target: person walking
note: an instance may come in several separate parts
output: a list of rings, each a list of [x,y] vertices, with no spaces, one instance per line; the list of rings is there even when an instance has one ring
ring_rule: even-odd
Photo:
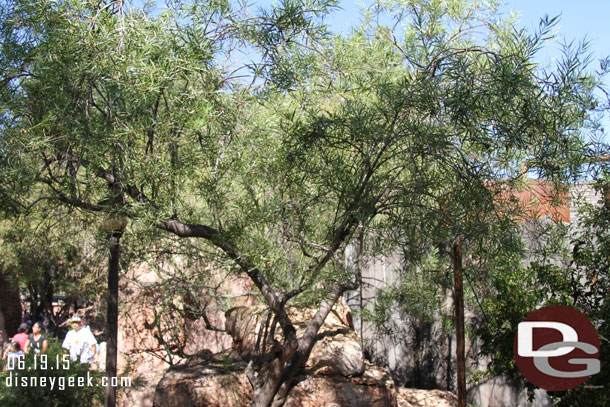
[[[67,334],[61,347],[65,349],[70,353],[70,357],[72,361],[80,361],[81,364],[90,364],[96,352],[97,341],[89,329],[83,327],[83,322],[79,316],[73,316],[70,321],[72,328]]]
[[[11,342],[15,342],[19,343],[21,351],[22,350],[23,350],[27,341],[28,337],[29,326],[25,323],[21,323],[18,328],[18,333],[14,335],[12,339],[11,338]]]
[[[42,324],[39,322],[35,322],[32,327],[32,332],[29,336],[24,349],[27,355],[32,349],[35,354],[41,353],[45,353],[47,349],[48,345],[47,337],[43,330]]]

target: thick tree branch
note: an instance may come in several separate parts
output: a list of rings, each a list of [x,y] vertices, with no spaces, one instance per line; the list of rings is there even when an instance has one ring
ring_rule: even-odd
[[[210,330],[218,332],[226,332],[226,329],[217,327],[218,326],[213,325],[207,316],[207,315],[205,311],[201,314],[205,324],[205,328],[208,330]]]
[[[157,221],[157,228],[170,232],[182,238],[192,237],[205,239],[220,249],[230,258],[248,275],[260,291],[270,308],[277,316],[286,340],[284,346],[284,359],[287,360],[296,350],[298,346],[296,331],[284,308],[285,300],[281,299],[279,295],[265,278],[262,272],[248,261],[236,248],[223,238],[217,229],[204,225],[183,223],[176,219]],[[123,201],[123,195],[126,194],[137,201],[151,204],[147,197],[135,187],[131,186],[125,187],[117,177],[110,171],[98,167],[95,174],[107,182],[110,190],[119,195]],[[55,188],[53,180],[39,179],[49,185],[57,195],[60,201],[81,208],[94,211],[103,211],[107,209],[103,206],[90,204],[68,197]],[[88,165],[86,161],[80,160],[81,164]]]
[[[193,237],[196,238],[203,238],[209,240],[216,239],[219,233],[216,229],[204,225],[194,224],[186,224],[174,219],[170,220],[160,221],[156,224],[157,228],[170,232],[181,238]]]
[[[284,352],[288,358],[298,347],[298,342],[296,336],[296,331],[284,308],[284,303],[260,270],[253,265],[228,242],[223,239],[218,230],[205,225],[189,224],[183,223],[175,219],[157,222],[157,227],[175,234],[180,237],[193,237],[206,239],[219,248],[230,258],[238,264],[242,270],[248,275],[260,291],[272,311],[278,316],[278,320],[283,331],[286,342],[284,348]]]
[[[329,296],[321,304],[318,310],[308,325],[304,333],[298,342],[298,349],[293,355],[289,363],[283,370],[279,385],[272,402],[272,407],[279,407],[283,405],[296,375],[300,368],[309,357],[309,355],[316,341],[319,330],[338,299],[346,290],[353,288],[353,284],[349,283],[336,285],[331,291]]]

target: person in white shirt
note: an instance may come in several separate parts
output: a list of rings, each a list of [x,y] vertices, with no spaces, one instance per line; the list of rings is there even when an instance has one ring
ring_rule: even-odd
[[[85,363],[90,364],[96,352],[97,342],[95,338],[88,327],[83,328],[83,322],[80,317],[75,316],[70,319],[72,329],[67,334],[63,342],[62,347],[69,351],[71,360],[75,361],[79,360],[81,364]]]

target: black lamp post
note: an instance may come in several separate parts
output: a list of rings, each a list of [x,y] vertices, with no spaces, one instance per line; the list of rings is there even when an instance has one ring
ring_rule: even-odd
[[[110,215],[104,220],[103,227],[108,232],[109,250],[108,283],[107,312],[107,336],[106,373],[108,380],[105,395],[105,407],[116,407],[116,387],[112,386],[112,378],[117,376],[118,330],[118,289],[119,273],[120,239],[127,224],[127,219],[117,215]]]

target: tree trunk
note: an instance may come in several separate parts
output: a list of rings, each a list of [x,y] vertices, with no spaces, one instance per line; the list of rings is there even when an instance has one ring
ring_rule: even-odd
[[[454,291],[456,334],[457,377],[458,407],[466,407],[466,378],[465,353],[464,309],[463,280],[462,255],[461,243],[454,242],[452,254],[454,270]]]
[[[280,407],[284,404],[295,377],[299,371],[306,362],[316,342],[318,332],[332,308],[340,296],[345,292],[348,287],[347,285],[338,285],[331,293],[331,297],[323,301],[315,315],[308,325],[303,335],[298,342],[298,349],[292,354],[288,363],[285,363],[285,356],[277,358],[273,361],[272,367],[268,374],[264,379],[264,384],[256,393],[250,407]]]
[[[106,367],[106,373],[108,380],[105,395],[105,407],[116,407],[116,388],[111,385],[112,378],[117,376],[117,357],[118,317],[118,296],[119,262],[120,248],[119,241],[122,234],[114,232],[109,238],[110,253],[108,273],[107,323],[107,344]]]
[[[40,288],[40,307],[37,309],[36,314],[31,315],[33,320],[38,320],[39,316],[38,314],[41,312],[46,316],[53,313],[53,305],[54,286],[52,282],[53,280],[51,274],[46,270],[43,277],[43,282]]]
[[[4,275],[0,272],[0,297],[3,301],[0,301],[0,309],[3,313],[6,332],[9,337],[11,337],[17,333],[18,328],[22,321],[22,305],[20,297],[20,292],[17,284],[14,284],[13,280],[8,276]]]
[[[8,342],[8,335],[6,334],[4,318],[1,308],[0,310],[0,350],[4,352],[4,346],[9,343]]]
[[[36,321],[39,314],[40,313],[38,301],[38,296],[37,291],[34,285],[35,284],[28,284],[27,288],[30,302],[30,311],[31,317],[33,321]]]
[[[252,407],[269,407],[271,404],[282,382],[282,376],[285,366],[285,358],[283,355],[274,359],[271,363],[265,375],[263,384],[260,388],[255,390],[253,400],[250,405]]]

